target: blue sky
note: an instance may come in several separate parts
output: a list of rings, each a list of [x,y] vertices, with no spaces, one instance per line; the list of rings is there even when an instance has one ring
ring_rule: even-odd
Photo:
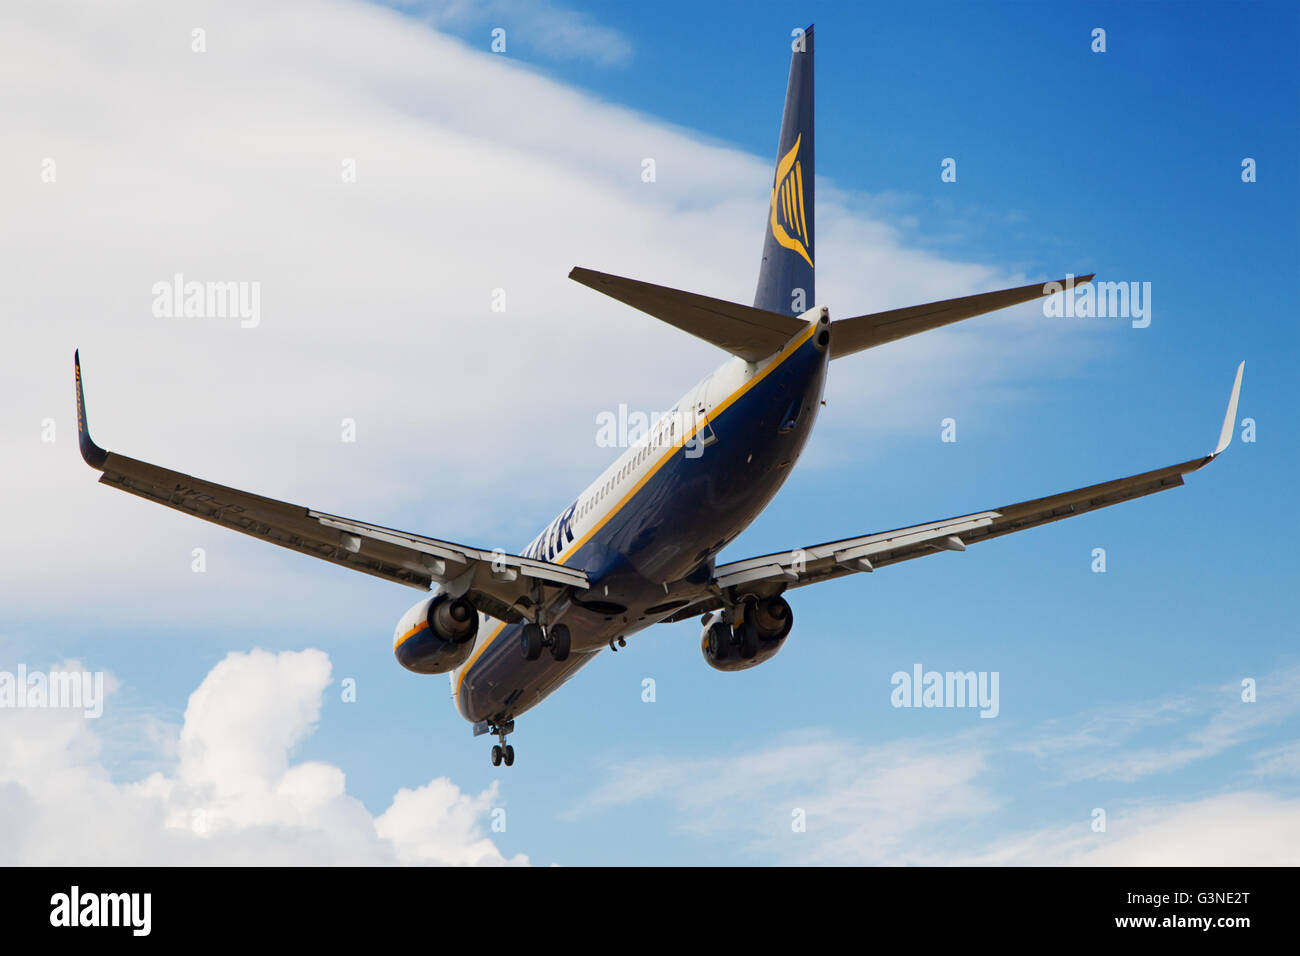
[[[42,463],[77,502],[56,533],[77,573],[10,567],[0,628],[0,668],[76,660],[117,680],[94,763],[120,789],[154,774],[183,782],[186,701],[229,653],[325,651],[333,669],[302,678],[288,761],[336,766],[369,815],[383,815],[399,790],[446,778],[477,815],[463,830],[535,863],[1248,861],[1264,845],[1274,861],[1300,862],[1300,662],[1296,650],[1297,315],[1300,14],[1293,4],[714,4],[499,4],[471,14],[454,5],[305,4],[341,72],[378,55],[344,26],[368,22],[395,63],[434,42],[466,64],[465,89],[420,89],[418,67],[355,84],[388,127],[350,140],[386,146],[361,164],[393,178],[371,231],[351,230],[345,209],[309,236],[286,203],[230,233],[251,249],[281,230],[302,248],[357,248],[347,279],[375,311],[361,324],[273,327],[257,340],[199,328],[149,330],[124,314],[98,324],[84,310],[47,330],[50,410],[67,429],[71,347],[84,343],[91,422],[107,447],[252,490],[453,540],[520,548],[614,453],[591,445],[592,417],[623,402],[661,409],[721,359],[678,333],[560,288],[553,301],[591,310],[568,342],[536,304],[536,351],[456,317],[455,270],[426,255],[427,268],[394,285],[395,262],[358,251],[389,233],[419,253],[422,233],[461,232],[466,259],[494,258],[511,288],[551,289],[523,274],[537,257],[559,283],[566,261],[746,300],[752,290],[788,63],[789,29],[816,22],[819,202],[836,204],[819,239],[819,299],[843,316],[1074,272],[1152,284],[1153,321],[1048,318],[1033,309],[835,363],[817,435],[776,502],[725,554],[729,559],[973,512],[1193,458],[1213,447],[1237,362],[1247,362],[1238,420],[1254,419],[1257,441],[1235,445],[1181,489],[988,543],[795,592],[796,630],[777,659],[744,674],[717,674],[700,659],[696,621],[643,632],[617,655],[604,654],[518,725],[516,767],[499,772],[449,702],[446,679],[408,675],[393,662],[386,636],[417,594],[206,529],[96,487],[64,437]],[[403,213],[447,186],[412,186],[405,159],[478,149],[462,118],[504,71],[536,103],[514,102],[563,142],[534,157],[522,132],[468,219]],[[588,149],[595,183],[620,148],[630,155],[694,156],[707,168],[659,163],[665,205],[620,193],[602,233],[579,214],[547,221],[545,246],[511,245],[512,177],[532,163],[562,192]],[[890,676],[919,662],[929,669],[999,672],[1000,714],[892,708]],[[467,381],[563,378],[497,405],[460,403],[440,386],[449,353],[482,358],[485,338],[496,348]],[[332,421],[362,400],[407,416],[368,419],[383,441],[343,464],[331,440],[310,438],[317,408]],[[289,127],[305,157],[318,136],[330,163],[338,120],[311,98]],[[106,302],[123,271],[147,277],[187,264],[143,251],[104,276]],[[709,185],[733,167],[757,218],[714,205]],[[29,457],[46,394],[35,384],[8,448]],[[181,400],[155,369],[212,348]],[[168,195],[218,222],[202,197],[213,180],[178,175]],[[42,102],[46,133],[18,141],[38,157],[75,121]],[[409,294],[424,303],[418,343],[383,310]],[[382,345],[400,374],[337,362]],[[283,63],[282,82],[301,82],[319,66],[297,50]],[[507,29],[509,66],[484,62],[494,26]],[[187,548],[203,539],[214,573],[191,575]],[[570,125],[569,96],[610,109]],[[38,794],[54,770],[12,771]],[[809,808],[809,833],[791,833],[791,808]],[[123,162],[158,163],[126,137]],[[62,515],[53,485],[32,509]],[[957,443],[938,440],[943,417],[957,419]],[[1098,806],[1113,820],[1105,835],[1088,827]],[[508,810],[506,832],[490,831],[491,807]],[[943,158],[957,159],[957,183],[939,181]],[[57,35],[55,18],[27,23],[33,34]],[[1258,182],[1241,182],[1242,158],[1257,160]],[[343,677],[357,680],[357,702],[339,700]],[[1259,701],[1240,702],[1244,678],[1258,681]],[[307,253],[286,274],[317,277]],[[1106,29],[1106,53],[1089,50],[1094,27]],[[1106,548],[1107,573],[1090,571],[1096,547]],[[213,69],[230,40],[214,28]],[[48,377],[43,339],[32,381]],[[172,66],[136,67],[145,82]],[[213,129],[180,119],[201,140]]]

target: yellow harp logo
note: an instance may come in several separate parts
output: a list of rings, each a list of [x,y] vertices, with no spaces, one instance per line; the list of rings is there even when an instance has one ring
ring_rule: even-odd
[[[813,267],[807,248],[809,241],[804,209],[802,171],[797,156],[801,141],[800,133],[793,147],[778,163],[771,199],[770,223],[773,236],[782,247],[796,251]]]

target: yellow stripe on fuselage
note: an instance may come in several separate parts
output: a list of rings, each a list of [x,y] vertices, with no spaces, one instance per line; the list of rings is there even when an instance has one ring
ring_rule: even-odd
[[[596,524],[553,562],[562,565],[613,518],[635,495],[648,480],[675,455],[677,449],[696,435],[703,421],[698,421],[688,434],[684,433],[680,443],[675,443],[627,492]],[[745,383],[719,404],[710,417],[717,417],[780,365],[810,339],[817,327],[817,321],[809,322],[807,328],[788,343],[772,363]],[[504,623],[484,640],[480,642],[468,660],[462,667],[457,677],[455,694],[458,708],[461,688],[465,675],[486,649],[505,627]]]

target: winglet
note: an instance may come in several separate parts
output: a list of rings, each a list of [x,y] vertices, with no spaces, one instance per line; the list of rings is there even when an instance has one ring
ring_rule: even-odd
[[[93,441],[89,433],[85,407],[79,359],[79,349],[74,354],[74,364],[76,384],[77,417],[79,445],[82,456],[88,465],[102,471],[107,459],[107,452]]]
[[[1228,406],[1216,447],[1209,457],[1216,457],[1224,451],[1230,444],[1234,430],[1240,390],[1244,371],[1244,360],[1238,366]]]

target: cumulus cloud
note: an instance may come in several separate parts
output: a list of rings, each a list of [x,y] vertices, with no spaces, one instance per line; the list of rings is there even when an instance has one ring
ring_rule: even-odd
[[[0,865],[267,864],[394,864],[475,865],[527,864],[525,855],[506,858],[484,831],[484,820],[499,803],[496,783],[477,794],[465,793],[447,778],[436,778],[415,789],[401,788],[386,811],[375,817],[348,791],[342,769],[321,761],[294,761],[291,754],[315,728],[330,675],[330,661],[322,651],[232,653],[214,667],[188,700],[174,766],[133,783],[117,781],[101,762],[102,744],[93,722],[70,710],[0,709]]]

